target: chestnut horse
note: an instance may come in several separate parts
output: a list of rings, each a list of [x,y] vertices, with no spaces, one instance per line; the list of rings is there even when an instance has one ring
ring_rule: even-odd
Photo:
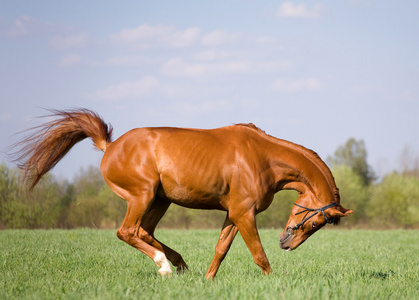
[[[260,240],[256,224],[256,215],[269,207],[276,192],[285,189],[293,189],[299,191],[299,197],[293,208],[284,232],[280,234],[280,247],[285,250],[294,250],[311,235],[327,223],[333,223],[353,212],[340,206],[339,192],[329,169],[316,153],[301,146],[270,136],[252,124],[240,124],[210,130],[171,128],[140,128],[129,131],[115,141],[111,141],[112,129],[95,112],[85,109],[64,111],[51,110],[54,120],[34,128],[32,133],[17,144],[19,166],[25,170],[24,177],[32,189],[45,173],[52,169],[67,152],[78,142],[88,137],[92,139],[95,146],[104,153],[100,168],[104,179],[115,194],[127,201],[127,213],[117,233],[119,238],[150,257],[159,268],[158,273],[162,275],[173,273],[168,260],[181,272],[187,270],[187,266],[180,254],[156,239],[153,232],[172,202],[186,208],[223,210],[227,213],[218,242],[215,248],[215,255],[206,274],[206,278],[213,278],[239,230],[255,262],[265,274],[272,271]]]

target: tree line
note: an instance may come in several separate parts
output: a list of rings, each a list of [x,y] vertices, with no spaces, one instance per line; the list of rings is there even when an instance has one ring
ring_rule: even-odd
[[[21,183],[22,175],[20,170],[0,163],[0,229],[28,228],[33,229],[63,228],[67,229],[83,227],[100,228],[116,228],[122,223],[126,210],[126,202],[118,198],[105,183],[98,168],[91,166],[85,169],[81,169],[72,181],[57,179],[47,174],[31,192],[24,188]],[[331,169],[340,190],[342,205],[355,211],[350,217],[342,219],[342,226],[348,228],[419,228],[419,159],[406,161],[402,170],[391,172],[378,181],[373,169],[367,164],[367,151],[363,141],[351,138],[326,160]],[[220,228],[225,218],[225,212],[186,209],[172,204],[157,228]],[[296,191],[280,191],[269,208],[257,216],[258,228],[283,228],[287,222],[292,206],[298,195]]]

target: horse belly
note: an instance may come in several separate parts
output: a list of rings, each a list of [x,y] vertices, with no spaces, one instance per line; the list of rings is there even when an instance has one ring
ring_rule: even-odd
[[[223,188],[223,184],[216,184],[209,182],[193,180],[192,182],[177,182],[169,177],[162,176],[161,180],[161,184],[157,191],[157,195],[168,199],[174,203],[184,207],[200,209],[214,209],[225,210],[221,203],[222,198],[226,196],[229,193]]]

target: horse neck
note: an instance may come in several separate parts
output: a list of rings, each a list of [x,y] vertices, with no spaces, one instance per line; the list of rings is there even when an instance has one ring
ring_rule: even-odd
[[[273,161],[273,167],[275,171],[277,191],[284,189],[293,189],[303,193],[310,192],[314,194],[322,203],[326,204],[338,200],[338,194],[334,179],[329,169],[316,153],[303,147],[284,140],[276,140],[273,148],[271,161]]]

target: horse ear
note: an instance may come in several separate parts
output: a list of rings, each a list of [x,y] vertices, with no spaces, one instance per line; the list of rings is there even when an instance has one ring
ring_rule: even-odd
[[[330,209],[329,213],[333,221],[332,221],[334,225],[338,225],[339,224],[342,217],[345,217],[354,212],[352,210],[343,208],[340,204],[339,205]]]
[[[339,217],[337,218],[344,217],[345,217],[354,212],[352,210],[343,208],[340,204],[337,206],[332,208],[331,212],[330,212],[333,217]]]

